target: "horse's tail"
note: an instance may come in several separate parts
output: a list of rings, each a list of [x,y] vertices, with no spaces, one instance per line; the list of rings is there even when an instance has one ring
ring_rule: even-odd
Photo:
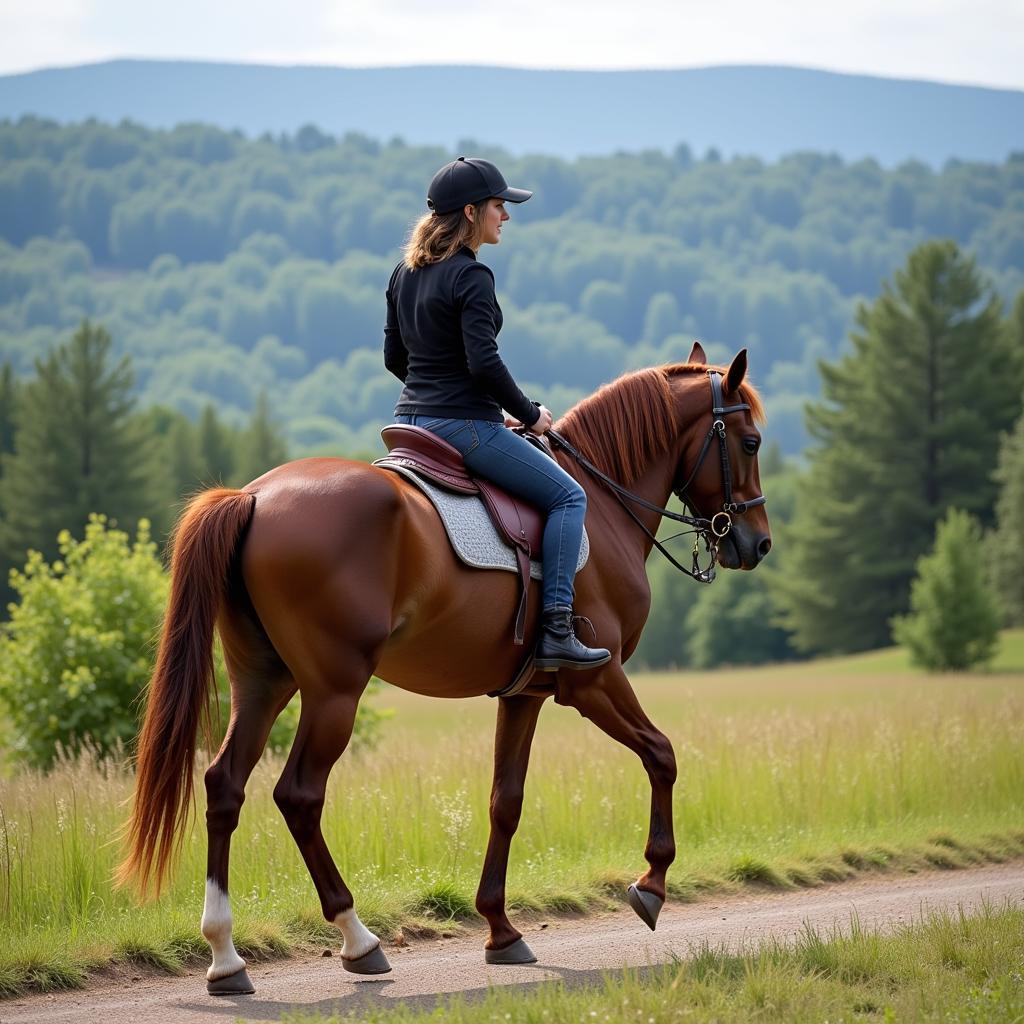
[[[228,488],[214,488],[197,495],[186,508],[175,529],[171,570],[171,589],[154,672],[148,690],[145,717],[138,744],[137,773],[132,813],[124,832],[128,851],[115,876],[119,885],[135,882],[144,894],[152,885],[158,894],[182,839],[181,828],[191,809],[193,794],[193,767],[199,721],[210,739],[210,700],[214,690],[213,633],[231,565],[240,537],[252,518],[255,495]]]

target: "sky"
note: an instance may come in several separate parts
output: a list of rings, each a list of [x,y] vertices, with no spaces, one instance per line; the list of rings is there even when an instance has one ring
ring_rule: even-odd
[[[398,0],[176,0],[170,4],[139,0],[0,0],[0,74],[126,57],[195,59],[255,63],[367,66],[419,64],[470,64],[555,68],[679,68],[726,64],[792,65],[886,76],[1024,89],[1024,0],[855,0],[834,4],[815,0]]]

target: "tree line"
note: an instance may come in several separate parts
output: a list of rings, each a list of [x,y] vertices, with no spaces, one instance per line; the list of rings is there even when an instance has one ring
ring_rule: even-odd
[[[721,573],[713,588],[698,588],[651,556],[653,611],[637,658],[648,665],[713,665],[862,650],[890,643],[893,620],[908,612],[916,567],[933,543],[937,525],[953,508],[1002,541],[985,540],[976,561],[990,564],[992,585],[1003,595],[1008,622],[1021,618],[1022,539],[1001,525],[1019,518],[1021,484],[1014,468],[1024,450],[1020,421],[1024,388],[1024,298],[1004,317],[999,297],[972,260],[952,242],[931,242],[917,248],[874,303],[860,305],[850,351],[838,360],[821,362],[822,398],[806,408],[814,440],[803,465],[782,460],[777,446],[767,445],[761,465],[776,545],[766,565],[753,574]],[[67,343],[36,362],[36,377],[20,382],[8,365],[0,374],[0,553],[7,568],[23,565],[28,547],[55,558],[60,530],[81,530],[91,513],[104,513],[126,527],[150,518],[157,539],[165,536],[183,496],[205,483],[245,483],[288,457],[284,439],[262,398],[246,426],[232,429],[207,405],[195,422],[167,407],[138,408],[132,396],[131,357],[115,357],[112,339],[102,327],[85,322]]]
[[[211,402],[230,423],[242,424],[263,390],[296,450],[368,448],[393,407],[398,387],[382,368],[379,356],[384,287],[410,223],[424,210],[423,192],[434,170],[453,156],[443,149],[349,135],[337,140],[309,126],[292,135],[252,139],[198,124],[161,132],[130,124],[64,125],[29,118],[0,124],[0,357],[26,376],[37,353],[53,347],[85,317],[107,325],[121,353],[130,353],[142,404],[166,403],[194,418]],[[505,316],[502,351],[531,394],[559,411],[622,371],[685,356],[693,336],[701,337],[713,358],[725,359],[740,344],[748,345],[783,451],[795,454],[807,441],[801,407],[819,392],[815,361],[840,356],[858,301],[872,298],[915,246],[933,236],[947,237],[977,256],[1005,305],[1024,284],[1024,155],[995,164],[949,162],[940,172],[912,162],[888,171],[869,160],[850,163],[822,154],[797,154],[773,163],[677,150],[563,160],[542,156],[517,157],[467,142],[466,147],[495,160],[509,176],[535,189],[534,199],[513,210],[513,231],[483,254],[495,269]]]
[[[991,658],[1000,625],[1024,625],[1024,299],[1004,318],[998,295],[953,242],[931,242],[917,248],[874,303],[860,305],[850,351],[838,361],[821,363],[822,398],[806,411],[815,440],[804,465],[783,461],[777,446],[767,445],[760,464],[775,541],[771,558],[755,573],[723,572],[711,587],[698,587],[653,554],[648,566],[653,609],[635,660],[649,667],[749,664],[903,643],[918,663],[933,669],[966,669]],[[167,590],[149,520],[165,533],[184,495],[205,483],[242,483],[287,458],[286,448],[263,400],[243,429],[228,428],[208,406],[196,423],[165,407],[138,408],[132,396],[132,360],[116,355],[107,330],[85,321],[69,341],[36,362],[35,377],[19,382],[9,365],[0,369],[0,556],[11,569],[11,619],[0,627],[0,693],[19,728],[20,756],[48,765],[57,740],[75,747],[89,736],[106,747],[133,735],[131,700],[148,677],[152,638]],[[369,737],[380,716],[369,714],[364,723]],[[290,718],[280,728],[281,743],[287,740]]]

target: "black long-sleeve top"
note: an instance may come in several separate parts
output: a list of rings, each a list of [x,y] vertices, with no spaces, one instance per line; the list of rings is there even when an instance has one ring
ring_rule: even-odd
[[[538,408],[521,392],[498,353],[496,337],[504,320],[495,296],[493,273],[477,260],[473,251],[466,246],[449,258],[411,271],[402,263],[395,268],[388,285],[384,349],[385,367],[405,384],[395,410],[396,414],[414,414],[502,421],[501,408],[529,426],[539,418]]]

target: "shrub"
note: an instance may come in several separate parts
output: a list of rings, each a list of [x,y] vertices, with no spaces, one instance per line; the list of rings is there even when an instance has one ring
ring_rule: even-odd
[[[64,530],[59,534],[59,558],[48,565],[40,553],[32,550],[23,571],[11,571],[11,586],[21,601],[9,605],[10,619],[0,634],[0,694],[9,709],[15,755],[38,766],[50,766],[60,745],[74,752],[87,740],[103,752],[131,742],[137,732],[138,696],[149,678],[154,652],[154,639],[166,599],[167,583],[145,520],[140,521],[135,542],[124,532],[108,527],[106,516],[92,515],[81,542]]]
[[[998,638],[999,616],[995,600],[987,583],[981,558],[982,544],[981,530],[976,520],[965,511],[951,508],[945,518],[938,523],[933,551],[919,559],[911,591],[911,614],[892,619],[894,640],[908,648],[913,663],[933,671],[965,670],[988,663],[994,653]]]

